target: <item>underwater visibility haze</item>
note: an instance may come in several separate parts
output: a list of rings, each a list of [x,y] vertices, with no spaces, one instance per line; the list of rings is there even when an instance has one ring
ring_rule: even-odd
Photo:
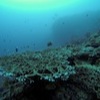
[[[100,100],[100,0],[0,0],[0,100]]]
[[[99,30],[100,22],[100,9],[99,5],[98,0],[72,0],[1,0],[0,3],[0,44],[1,42],[0,49],[0,55],[7,55],[16,53],[16,48],[18,48],[18,52],[22,52],[27,50],[31,50],[34,51],[47,49],[47,44],[48,42],[52,42],[52,47],[58,47],[66,44],[70,39],[71,41],[74,37],[78,38],[79,36],[81,37],[85,34],[90,32],[94,32],[98,30]]]

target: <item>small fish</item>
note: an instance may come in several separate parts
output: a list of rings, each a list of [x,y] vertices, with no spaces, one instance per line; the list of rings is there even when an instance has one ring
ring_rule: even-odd
[[[47,27],[47,24],[45,24],[45,27]]]
[[[63,26],[65,23],[66,22],[62,22]]]
[[[49,47],[53,45],[52,42],[48,42],[47,45]]]
[[[3,38],[3,42],[6,42],[5,38],[4,40]]]
[[[31,46],[28,45],[25,47],[29,48]]]
[[[85,15],[88,17],[88,14]]]
[[[18,52],[18,48],[16,46],[15,51]]]

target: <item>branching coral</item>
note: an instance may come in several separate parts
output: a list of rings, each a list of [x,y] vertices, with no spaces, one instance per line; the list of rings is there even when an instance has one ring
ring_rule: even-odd
[[[0,76],[3,77],[5,83],[6,83],[4,87],[2,88],[7,89],[6,94],[4,91],[0,96],[4,99],[0,98],[2,100],[12,99],[15,100],[41,100],[39,99],[48,100],[94,100],[92,99],[99,100],[100,98],[100,36],[99,32],[94,34],[90,34],[92,35],[85,40],[82,44],[77,45],[75,44],[63,47],[56,49],[50,49],[39,52],[27,52],[20,54],[0,58]]]

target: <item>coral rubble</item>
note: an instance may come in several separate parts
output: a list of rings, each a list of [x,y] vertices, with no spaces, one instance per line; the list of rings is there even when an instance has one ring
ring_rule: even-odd
[[[55,49],[48,49],[43,51],[33,52],[27,52],[20,54],[3,57],[0,58],[0,80],[1,84],[0,89],[0,100],[42,100],[40,99],[47,100],[94,100],[99,100],[100,98],[100,33],[94,33],[89,36],[85,41],[79,44],[74,44],[66,45],[66,46]]]

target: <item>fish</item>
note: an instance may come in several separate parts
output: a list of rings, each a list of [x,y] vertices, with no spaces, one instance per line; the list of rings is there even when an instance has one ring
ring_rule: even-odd
[[[53,45],[53,43],[52,42],[48,42],[47,45],[49,47]]]
[[[16,46],[15,51],[18,52],[18,48]]]

